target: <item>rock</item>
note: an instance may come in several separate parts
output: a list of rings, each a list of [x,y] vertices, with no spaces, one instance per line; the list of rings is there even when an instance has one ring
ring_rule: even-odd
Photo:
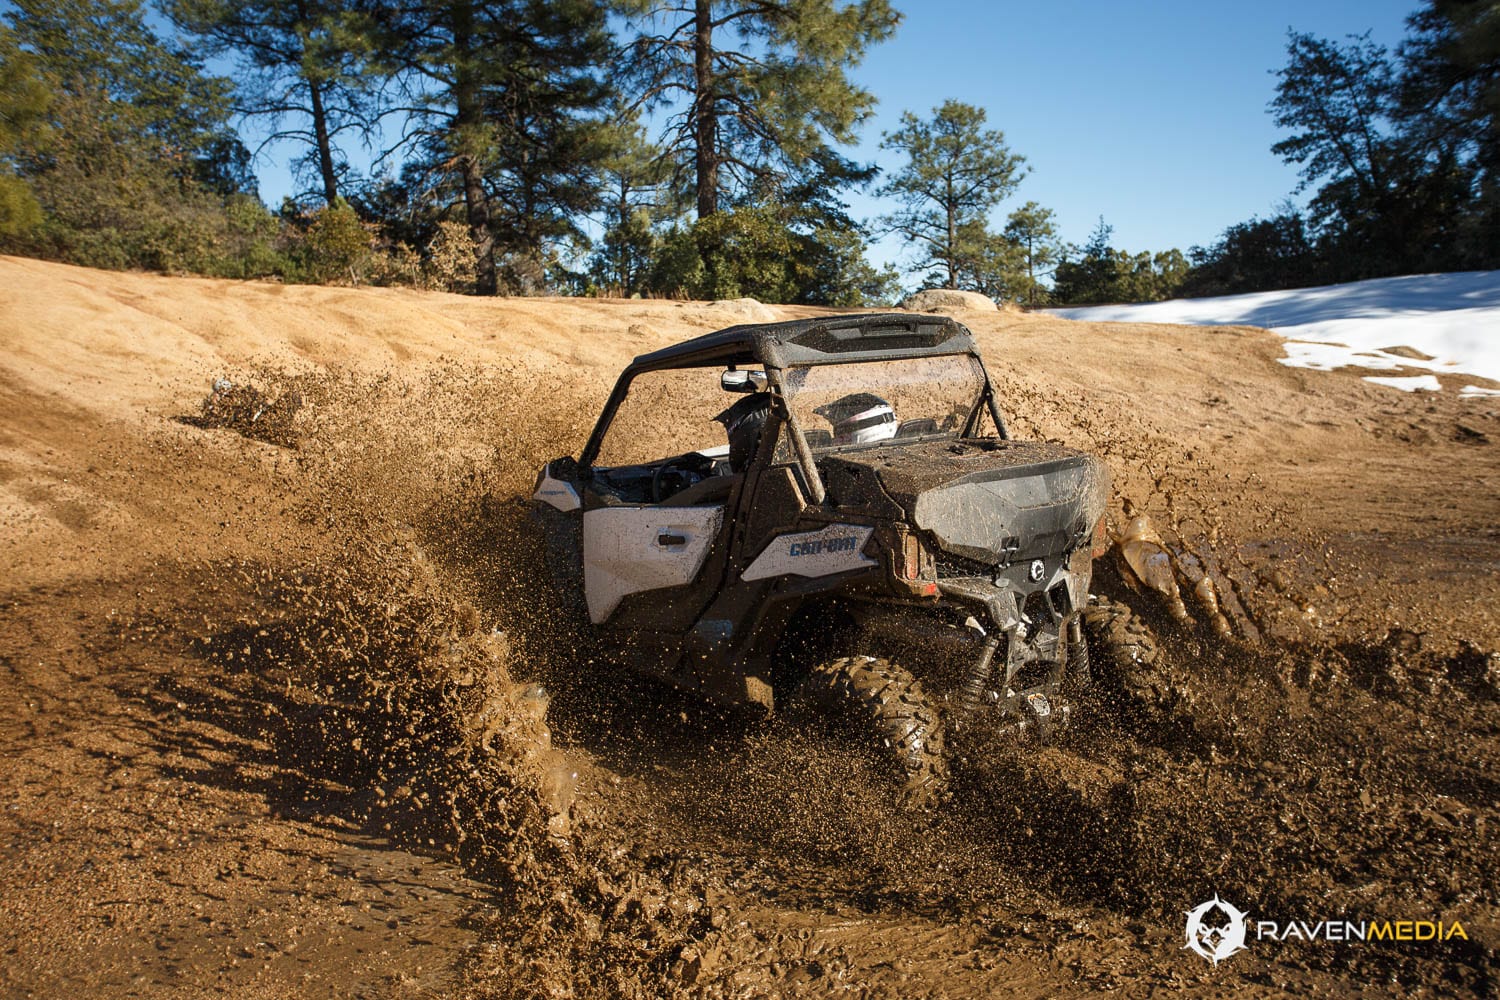
[[[972,311],[997,312],[998,308],[993,300],[981,293],[946,289],[928,289],[916,293],[901,303],[901,308],[913,312],[937,313]]]

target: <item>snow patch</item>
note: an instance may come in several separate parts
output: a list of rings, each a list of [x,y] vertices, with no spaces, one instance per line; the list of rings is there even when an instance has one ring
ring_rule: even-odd
[[[1350,367],[1384,370],[1417,369],[1443,373],[1468,374],[1500,382],[1500,271],[1396,277],[1325,287],[1156,303],[1050,310],[1055,316],[1086,321],[1259,326],[1288,338],[1283,365],[1322,370]],[[1464,395],[1497,395],[1491,390]]]
[[[1441,391],[1441,385],[1435,375],[1424,375],[1420,376],[1392,377],[1366,376],[1364,380],[1372,383],[1410,392],[1419,391]]]

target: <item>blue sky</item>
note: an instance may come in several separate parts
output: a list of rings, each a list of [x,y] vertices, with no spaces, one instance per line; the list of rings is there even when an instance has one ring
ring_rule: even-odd
[[[1102,216],[1114,227],[1113,245],[1135,252],[1211,243],[1228,225],[1273,212],[1298,186],[1297,172],[1269,151],[1280,136],[1267,113],[1290,29],[1333,38],[1370,31],[1374,40],[1393,48],[1405,34],[1404,21],[1421,0],[1263,0],[1230,4],[1221,0],[1054,0],[1050,3],[893,0],[905,19],[892,39],[872,49],[852,76],[880,100],[853,156],[894,169],[900,158],[879,149],[881,133],[893,129],[904,109],[926,115],[948,97],[982,106],[1013,151],[1026,156],[1031,173],[993,216],[998,229],[1011,209],[1031,199],[1055,211],[1062,238],[1081,245]],[[284,148],[257,164],[263,198],[273,207],[293,188],[282,163]],[[867,194],[850,197],[855,216],[872,219],[892,206]],[[904,249],[893,237],[872,246],[872,260],[899,264]]]
[[[1012,150],[1026,156],[1031,173],[995,214],[996,229],[1015,206],[1031,199],[1055,211],[1063,239],[1083,244],[1101,216],[1114,227],[1113,246],[1135,251],[1208,244],[1230,224],[1272,212],[1298,185],[1297,171],[1269,151],[1280,136],[1266,110],[1277,82],[1272,72],[1284,65],[1288,28],[1332,38],[1370,31],[1374,40],[1393,48],[1405,34],[1404,18],[1419,7],[1419,0],[1260,0],[1254,3],[1174,0],[1054,0],[1050,3],[965,3],[954,0],[896,1],[906,16],[894,39],[872,50],[853,76],[881,99],[875,117],[866,128],[859,156],[895,168],[900,158],[878,150],[880,133],[894,128],[903,109],[923,115],[949,97],[981,106]],[[877,199],[860,196],[851,202],[860,217],[887,210]],[[902,249],[887,239],[871,256],[887,262]]]

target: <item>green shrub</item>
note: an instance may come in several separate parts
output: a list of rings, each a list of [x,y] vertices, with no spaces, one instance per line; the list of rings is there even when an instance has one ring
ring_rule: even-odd
[[[477,245],[467,225],[456,221],[445,220],[438,223],[438,231],[429,243],[422,271],[426,287],[445,291],[466,293],[472,291],[476,278]]]
[[[364,282],[374,262],[373,240],[372,235],[353,208],[341,198],[332,205],[321,208],[314,212],[303,241],[304,269],[313,280],[320,283],[358,285]]]

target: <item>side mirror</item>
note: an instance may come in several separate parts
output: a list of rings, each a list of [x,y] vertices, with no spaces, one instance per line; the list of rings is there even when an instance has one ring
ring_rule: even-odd
[[[576,461],[569,456],[549,462],[539,474],[532,498],[563,512],[570,512],[581,508],[581,500],[574,482],[578,473]]]
[[[758,370],[728,370],[721,374],[721,388],[727,392],[748,393],[763,391],[768,386],[768,380],[764,371]]]

